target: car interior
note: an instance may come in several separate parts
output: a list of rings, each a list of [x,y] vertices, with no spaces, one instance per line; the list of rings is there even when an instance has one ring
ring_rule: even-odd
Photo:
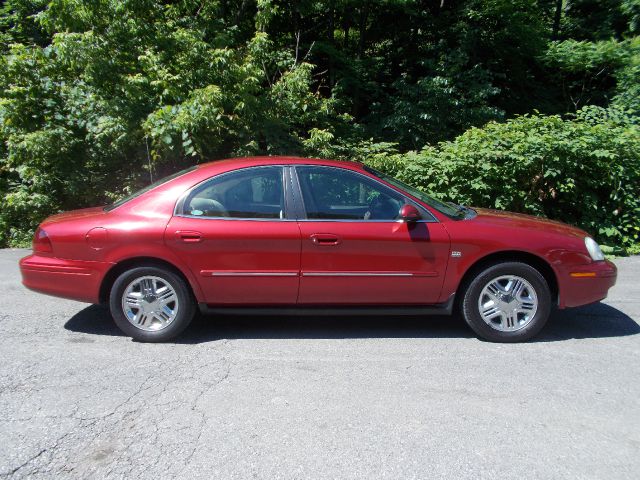
[[[284,196],[281,173],[280,169],[270,171],[252,175],[245,172],[229,175],[213,180],[193,192],[185,203],[184,213],[189,215],[211,217],[256,218],[284,218]]]

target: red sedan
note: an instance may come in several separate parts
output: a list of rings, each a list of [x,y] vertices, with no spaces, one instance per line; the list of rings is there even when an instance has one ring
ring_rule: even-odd
[[[78,210],[49,217],[38,228],[33,239],[33,253],[20,261],[24,285],[35,291],[91,303],[108,303],[116,324],[128,335],[139,340],[155,342],[174,338],[188,326],[198,306],[203,312],[328,312],[450,314],[456,307],[473,330],[482,338],[503,342],[523,341],[536,335],[544,325],[554,304],[563,309],[602,300],[616,281],[616,267],[604,258],[597,243],[581,229],[532,216],[446,204],[393,178],[357,163],[282,157],[263,157],[226,160],[196,166],[164,179],[110,206]]]

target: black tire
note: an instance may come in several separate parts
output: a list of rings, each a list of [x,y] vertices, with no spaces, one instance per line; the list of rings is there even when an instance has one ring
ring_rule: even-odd
[[[544,277],[534,268],[527,264],[519,262],[501,262],[490,266],[479,272],[462,290],[462,299],[460,307],[462,315],[466,322],[478,336],[488,341],[506,343],[526,341],[537,335],[547,322],[551,309],[551,295],[549,287]],[[534,288],[538,303],[536,312],[530,320],[519,329],[508,331],[499,330],[483,320],[478,304],[483,290],[489,282],[503,276],[517,276],[527,281]]]
[[[163,342],[173,339],[183,332],[191,322],[196,310],[195,301],[188,286],[180,276],[165,268],[153,266],[141,266],[125,271],[115,281],[110,291],[109,304],[111,314],[117,326],[128,336],[142,342]],[[179,306],[173,320],[166,326],[160,329],[151,331],[140,328],[132,324],[128,319],[122,305],[123,294],[129,285],[137,279],[147,276],[158,277],[168,283],[175,293]]]

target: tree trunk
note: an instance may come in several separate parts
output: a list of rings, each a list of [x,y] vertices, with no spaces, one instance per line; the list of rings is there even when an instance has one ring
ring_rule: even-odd
[[[556,6],[554,16],[553,26],[552,31],[552,35],[551,40],[557,40],[559,35],[562,12],[563,6],[563,0],[556,0]]]
[[[363,6],[360,13],[359,30],[359,37],[358,50],[357,55],[361,59],[364,51],[366,35],[366,31],[369,12],[369,2],[366,2]]]
[[[329,23],[328,42],[332,49],[335,49],[335,39],[334,35],[335,27],[335,2],[331,1],[329,8]],[[333,53],[329,53],[328,64],[328,69],[329,87],[331,91],[335,85],[335,71]]]
[[[359,36],[356,57],[360,63],[361,62],[364,54],[366,37],[366,32],[369,13],[369,2],[365,2],[360,11],[360,15],[358,27],[359,29]],[[361,110],[361,93],[359,84],[357,82],[354,87],[353,98],[353,113],[355,117],[359,117]]]

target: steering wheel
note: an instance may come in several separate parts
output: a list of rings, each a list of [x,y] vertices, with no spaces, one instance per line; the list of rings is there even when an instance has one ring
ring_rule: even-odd
[[[191,199],[189,212],[193,215],[213,217],[229,217],[229,213],[222,203],[214,199],[196,198]]]
[[[389,197],[380,195],[373,199],[369,206],[368,210],[365,214],[364,219],[366,220],[370,219],[377,220],[394,220],[398,218],[399,214],[399,207],[396,201]]]

